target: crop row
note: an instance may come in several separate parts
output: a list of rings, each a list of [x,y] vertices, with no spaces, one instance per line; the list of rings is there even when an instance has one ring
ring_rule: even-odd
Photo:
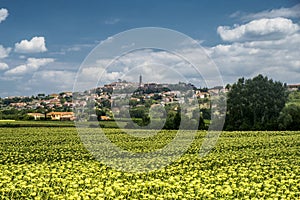
[[[119,171],[107,166],[92,156],[82,143],[75,128],[0,128],[0,198],[5,199],[122,199],[128,198],[135,199],[201,199],[205,198],[214,199],[300,199],[300,155],[299,151],[300,141],[300,132],[223,132],[216,145],[206,157],[200,157],[199,152],[205,133],[198,132],[192,144],[180,158],[169,165],[158,170],[145,173],[132,173],[124,171]],[[163,131],[152,137],[146,138],[136,138],[116,129],[106,129],[105,132],[108,138],[120,147],[135,152],[149,152],[157,150],[173,140],[175,136],[175,131]]]

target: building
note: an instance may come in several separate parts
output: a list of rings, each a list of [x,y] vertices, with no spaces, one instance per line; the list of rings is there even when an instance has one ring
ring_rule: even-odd
[[[75,118],[74,113],[72,112],[51,112],[47,114],[47,117],[51,117],[51,120],[58,120],[62,121],[64,120],[69,121],[69,120],[73,121]]]
[[[106,121],[106,120],[110,120],[110,117],[106,116],[100,116],[100,119]]]
[[[142,75],[140,75],[139,78],[139,87],[140,87],[144,86],[142,84]]]
[[[34,120],[40,120],[41,118],[45,118],[45,115],[41,113],[27,113],[28,116],[30,116],[34,117]]]
[[[288,90],[291,91],[295,91],[300,89],[300,84],[290,84],[292,85],[287,85]]]
[[[207,98],[211,97],[209,96],[211,95],[207,92],[202,92],[199,90],[198,89],[195,93],[197,97],[202,99]]]
[[[28,104],[24,102],[19,102],[21,103],[10,103],[9,105],[12,107],[18,108],[22,108],[26,106]]]
[[[53,98],[58,98],[59,96],[59,94],[57,94],[53,93],[53,94],[48,95]]]

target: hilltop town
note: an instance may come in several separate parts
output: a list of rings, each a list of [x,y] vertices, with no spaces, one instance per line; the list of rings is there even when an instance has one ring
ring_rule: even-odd
[[[112,119],[111,105],[119,99],[126,93],[130,92],[129,88],[135,88],[135,90],[130,96],[129,104],[132,108],[144,106],[149,107],[154,104],[159,104],[164,105],[178,103],[186,98],[182,92],[185,88],[191,88],[194,92],[193,96],[190,97],[190,100],[198,99],[202,110],[210,109],[210,97],[215,94],[226,91],[223,87],[205,88],[196,88],[194,85],[181,82],[174,84],[142,83],[141,76],[140,77],[140,83],[129,82],[121,80],[96,88],[79,93],[65,92],[49,94],[38,94],[35,96],[16,96],[0,98],[0,119],[30,119],[39,120],[45,118],[45,119],[60,120],[74,120],[73,108],[78,107],[86,106],[86,104],[92,100],[94,109],[99,120],[103,120]],[[80,98],[74,98],[74,95],[80,96]]]
[[[31,120],[76,120],[75,116],[73,112],[74,108],[81,107],[89,107],[91,110],[89,117],[99,120],[109,120],[115,117],[127,117],[122,112],[122,107],[117,105],[123,99],[129,96],[129,101],[126,106],[131,107],[131,116],[140,118],[147,113],[146,109],[156,105],[169,105],[169,109],[177,110],[178,104],[184,102],[198,101],[200,110],[203,118],[209,120],[211,113],[211,98],[221,93],[225,93],[229,90],[220,86],[209,88],[198,88],[191,84],[180,82],[176,84],[146,83],[142,83],[142,76],[140,76],[138,83],[121,80],[79,93],[65,92],[49,94],[38,94],[35,96],[16,96],[0,98],[0,119]],[[299,85],[288,85],[289,91],[298,90]],[[194,92],[189,96],[183,92],[189,88]]]

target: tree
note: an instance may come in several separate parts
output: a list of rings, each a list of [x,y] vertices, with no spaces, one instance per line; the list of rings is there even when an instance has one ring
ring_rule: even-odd
[[[278,124],[277,122],[280,112],[285,105],[287,98],[287,93],[286,86],[281,83],[268,78],[261,75],[259,75],[251,79],[247,79],[241,78],[235,83],[231,86],[228,86],[230,89],[227,96],[227,113],[226,120],[225,124],[226,130],[273,130],[278,128]]]
[[[166,121],[164,127],[162,128],[166,129],[169,129],[178,130],[180,125],[181,119],[180,112],[174,111],[169,111],[167,115]]]
[[[136,123],[140,126],[145,126],[149,124],[150,123],[150,119],[148,115],[149,113],[148,114],[148,109],[146,107],[142,106],[139,107],[131,108],[129,111],[131,118],[135,119]],[[138,118],[142,120],[137,120],[136,120],[137,118],[138,119]]]
[[[279,129],[282,130],[291,130],[295,131],[296,130],[300,130],[300,106],[295,104],[290,104],[283,108],[282,112],[281,112],[278,120],[279,124]]]

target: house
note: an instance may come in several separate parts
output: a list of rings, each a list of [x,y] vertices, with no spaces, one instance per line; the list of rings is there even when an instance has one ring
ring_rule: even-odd
[[[211,96],[215,96],[220,94],[221,93],[225,93],[226,91],[224,87],[222,86],[216,86],[212,88],[208,90],[208,91],[210,95]]]
[[[288,90],[291,91],[296,91],[300,89],[300,84],[289,84],[291,85],[287,85]]]
[[[52,93],[54,94],[50,94],[49,96],[54,98],[58,98],[59,96],[59,94],[58,94]]]
[[[19,102],[21,103],[10,103],[10,105],[11,107],[22,108],[26,106],[28,104],[24,102]]]
[[[101,116],[100,119],[103,120],[110,120],[110,117],[106,116]]]
[[[61,104],[60,100],[56,98],[52,99],[50,99],[49,102],[53,104]]]
[[[51,112],[47,114],[47,117],[51,117],[52,120],[74,120],[75,118],[74,113],[72,112]]]
[[[34,117],[34,120],[38,120],[42,118],[45,118],[45,115],[41,113],[27,113],[28,116],[30,116]]]
[[[207,92],[202,92],[198,90],[197,92],[196,90],[196,95],[197,97],[202,99],[207,98],[208,98],[210,94]]]
[[[64,92],[60,94],[63,98],[70,97],[72,97],[72,92]]]

